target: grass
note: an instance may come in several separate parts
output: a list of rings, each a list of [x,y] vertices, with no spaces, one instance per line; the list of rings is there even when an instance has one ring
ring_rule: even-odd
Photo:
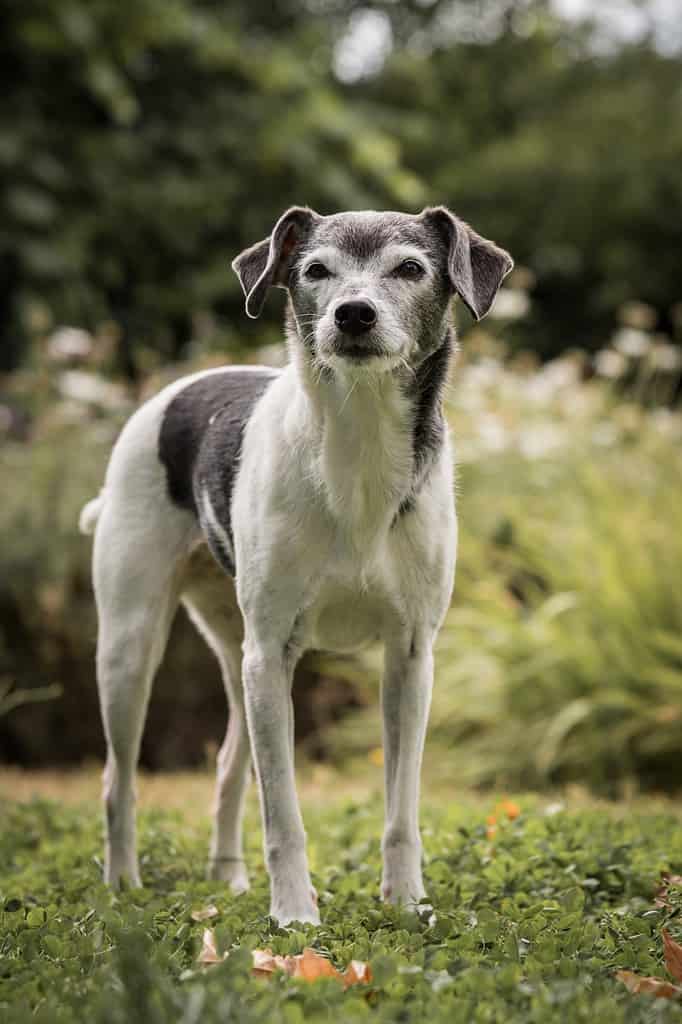
[[[618,968],[663,975],[660,930],[666,924],[677,939],[682,893],[672,889],[668,908],[655,907],[653,897],[662,872],[682,869],[682,818],[666,801],[617,805],[580,800],[548,803],[536,797],[519,797],[521,815],[510,821],[503,814],[494,833],[487,819],[496,801],[429,787],[423,818],[427,886],[433,907],[418,914],[384,906],[379,900],[381,803],[376,792],[379,768],[370,764],[366,777],[351,776],[352,800],[342,794],[341,779],[326,772],[305,780],[302,786],[312,872],[319,894],[323,926],[278,929],[267,915],[267,893],[254,800],[248,811],[248,855],[253,885],[249,893],[236,897],[203,878],[209,823],[203,811],[211,784],[205,775],[143,779],[140,841],[145,889],[113,895],[100,884],[101,827],[94,775],[42,780],[10,772],[0,779],[2,826],[0,830],[0,1017],[5,1022],[129,1024],[334,1021],[525,1022],[645,1022],[682,1020],[681,1005],[630,994],[612,977]],[[250,949],[268,947],[279,953],[298,953],[307,944],[325,953],[342,969],[353,958],[370,961],[375,976],[370,988],[343,991],[331,980],[308,985],[280,976],[264,981],[249,975]],[[202,970],[196,963],[203,925],[192,921],[191,911],[214,902],[220,912],[214,923],[219,948],[230,952],[225,964]]]

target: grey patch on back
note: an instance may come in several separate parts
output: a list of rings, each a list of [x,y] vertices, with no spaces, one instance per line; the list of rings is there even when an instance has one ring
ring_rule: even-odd
[[[244,368],[209,374],[184,388],[174,397],[166,408],[159,433],[158,450],[159,458],[166,470],[168,493],[174,504],[193,513],[199,520],[215,557],[227,572],[234,574],[232,556],[206,517],[202,494],[205,489],[209,496],[212,510],[222,529],[231,541],[231,499],[240,456],[244,429],[258,400],[279,372]]]

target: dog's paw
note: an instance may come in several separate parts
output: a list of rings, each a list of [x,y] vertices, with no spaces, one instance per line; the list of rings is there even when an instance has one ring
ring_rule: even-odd
[[[299,910],[278,908],[272,907],[269,915],[274,918],[280,926],[287,926],[296,922],[304,924],[311,924],[315,926],[319,926],[321,922],[319,912],[315,904],[313,907]]]
[[[398,905],[410,910],[417,910],[424,909],[422,902],[426,894],[421,879],[411,878],[413,879],[394,879],[390,882],[386,881],[382,882],[381,893],[383,901],[394,905]]]
[[[209,860],[207,875],[209,879],[227,883],[235,895],[249,890],[250,886],[247,869],[243,860],[217,858]]]
[[[300,898],[296,900],[277,900],[273,898],[271,902],[270,916],[274,918],[281,927],[296,922],[318,926],[321,922],[318,907],[317,892],[311,885],[308,898],[304,893],[299,894]]]
[[[125,868],[110,867],[108,864],[104,872],[104,881],[106,885],[115,891],[123,889],[133,889],[142,888],[142,883],[138,867],[136,865]]]

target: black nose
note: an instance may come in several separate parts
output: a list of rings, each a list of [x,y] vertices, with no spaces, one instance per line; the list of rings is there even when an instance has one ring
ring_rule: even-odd
[[[346,334],[356,336],[368,331],[375,325],[377,318],[377,312],[373,305],[366,301],[353,301],[340,304],[335,311],[335,322],[340,331]]]

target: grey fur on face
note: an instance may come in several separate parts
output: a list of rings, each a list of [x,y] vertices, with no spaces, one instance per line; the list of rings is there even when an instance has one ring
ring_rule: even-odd
[[[450,299],[457,293],[477,320],[487,314],[501,283],[514,264],[510,255],[479,235],[445,207],[427,208],[418,215],[389,212],[348,212],[324,217],[307,208],[293,207],[280,218],[268,238],[245,251],[232,263],[246,295],[246,309],[250,316],[258,316],[270,285],[284,286],[290,294],[289,327],[320,366],[333,370],[385,371],[403,365],[417,366],[445,340],[450,318]],[[343,314],[351,308],[362,325],[348,337]]]

